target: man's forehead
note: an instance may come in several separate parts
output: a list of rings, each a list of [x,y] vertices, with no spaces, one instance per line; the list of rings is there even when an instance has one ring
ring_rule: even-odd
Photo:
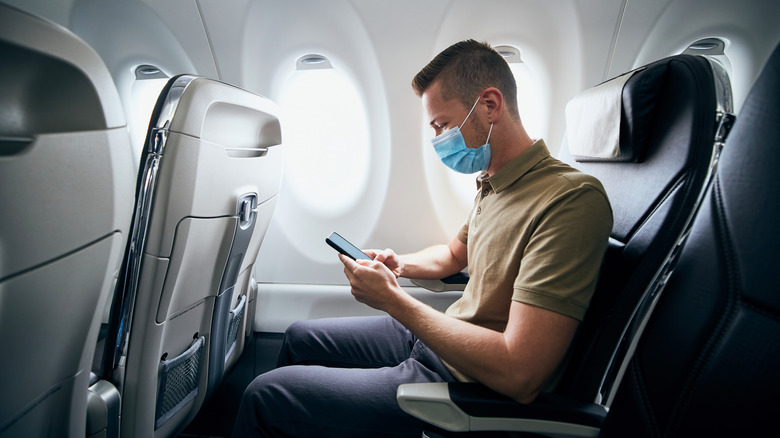
[[[458,103],[456,99],[452,98],[445,100],[440,88],[439,81],[435,81],[423,92],[422,96],[423,105],[431,120],[428,120],[432,123],[441,111],[453,108],[453,101],[456,105]]]
[[[432,101],[444,103],[444,97],[442,93],[440,82],[441,82],[437,80],[432,83],[423,93],[423,98],[428,100],[429,102]]]

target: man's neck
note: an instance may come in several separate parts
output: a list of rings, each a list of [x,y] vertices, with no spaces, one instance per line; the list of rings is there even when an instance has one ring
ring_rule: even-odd
[[[494,132],[495,136],[491,143],[491,162],[487,173],[491,176],[497,172],[505,165],[523,153],[536,141],[529,136],[520,122],[510,124],[506,130],[502,130],[498,133]]]

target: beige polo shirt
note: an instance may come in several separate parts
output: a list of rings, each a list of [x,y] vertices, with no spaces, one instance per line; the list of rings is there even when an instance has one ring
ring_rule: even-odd
[[[446,314],[484,327],[503,332],[508,321],[510,305],[513,300],[547,309],[579,320],[583,318],[595,288],[612,225],[612,212],[605,191],[598,180],[575,169],[551,156],[543,140],[538,140],[527,150],[490,177],[477,178],[478,191],[472,211],[457,237],[467,245],[469,274],[470,278],[461,298],[447,309]],[[469,378],[450,368],[458,379],[465,380]]]

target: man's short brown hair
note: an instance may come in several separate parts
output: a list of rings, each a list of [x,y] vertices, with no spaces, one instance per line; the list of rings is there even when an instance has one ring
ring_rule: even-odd
[[[482,91],[489,87],[494,87],[500,90],[504,97],[508,110],[514,118],[519,119],[519,113],[517,103],[517,87],[515,79],[505,59],[486,42],[478,42],[471,39],[456,43],[441,52],[415,76],[412,82],[412,86],[416,94],[420,96],[436,81],[440,82],[442,96],[444,100],[456,99],[467,108],[471,106]]]

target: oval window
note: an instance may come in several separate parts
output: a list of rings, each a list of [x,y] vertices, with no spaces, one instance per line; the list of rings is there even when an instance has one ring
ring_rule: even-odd
[[[295,198],[318,215],[335,216],[349,209],[359,198],[368,180],[370,158],[368,121],[364,102],[355,86],[348,76],[335,68],[295,70],[283,84],[278,101],[282,114],[283,139],[285,146],[285,184],[292,192]]]

